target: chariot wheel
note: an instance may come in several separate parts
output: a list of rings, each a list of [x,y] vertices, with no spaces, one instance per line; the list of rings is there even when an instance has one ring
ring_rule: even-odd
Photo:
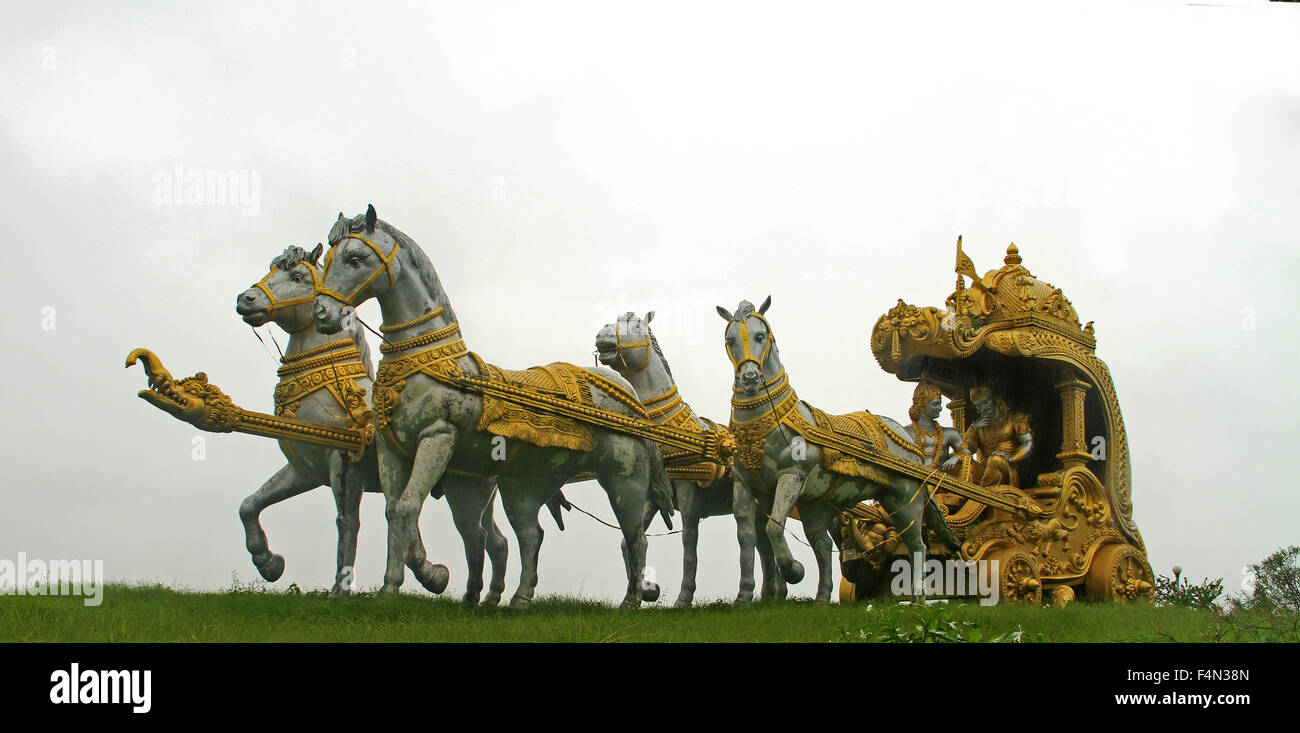
[[[1027,553],[1013,549],[1003,549],[992,552],[986,559],[999,561],[999,597],[1013,603],[1041,604],[1043,595],[1042,583],[1038,576],[1038,565],[1032,556]]]
[[[856,589],[856,584],[846,578],[841,577],[839,589],[839,600],[841,604],[852,604],[858,601]]]
[[[1094,555],[1085,579],[1085,589],[1088,597],[1093,600],[1151,603],[1154,599],[1154,577],[1153,572],[1144,554],[1128,544],[1111,544],[1103,547]]]

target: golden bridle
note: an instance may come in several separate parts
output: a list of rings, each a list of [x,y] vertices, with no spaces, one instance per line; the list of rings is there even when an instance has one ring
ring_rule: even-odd
[[[616,352],[624,369],[611,365],[615,370],[621,373],[635,373],[644,370],[648,365],[650,358],[651,345],[649,327],[645,327],[645,336],[643,340],[634,342],[622,342],[617,321],[613,328],[616,341]],[[645,351],[644,358],[639,366],[633,367],[629,364],[624,353],[624,348],[637,348],[644,347]]]
[[[390,289],[395,283],[395,279],[392,269],[392,264],[401,249],[400,243],[395,237],[392,249],[386,256],[382,251],[372,240],[358,233],[348,233],[344,238],[359,240],[368,246],[380,260],[380,265],[359,285],[347,295],[325,287],[321,281],[317,286],[316,294],[323,294],[331,296],[348,306],[356,306],[354,299],[367,289],[381,273],[386,271],[390,281]],[[344,244],[340,242],[336,245],[332,246],[327,254],[322,271],[322,282],[327,275],[335,252]]]
[[[760,373],[770,352],[774,340],[770,324],[762,313],[755,310],[732,320],[739,326],[739,335],[744,351],[743,358],[738,359],[733,355],[730,347],[725,348],[734,368],[738,369],[740,365],[747,361],[755,361],[759,367]],[[760,357],[755,357],[749,348],[750,336],[747,321],[749,317],[755,317],[762,321],[767,330],[762,353]]]
[[[265,294],[269,302],[268,306],[264,309],[269,319],[276,310],[312,302],[321,287],[321,278],[317,275],[316,268],[304,258],[288,269],[284,270],[277,266],[272,266],[269,272],[263,278],[253,285]],[[278,269],[288,273],[298,264],[305,264],[312,277],[313,283],[312,292],[307,295],[280,301],[266,284]]]

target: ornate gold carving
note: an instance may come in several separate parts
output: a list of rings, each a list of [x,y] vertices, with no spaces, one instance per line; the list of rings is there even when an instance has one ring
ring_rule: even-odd
[[[1101,548],[1094,557],[1085,581],[1085,587],[1090,597],[1115,601],[1134,601],[1151,603],[1154,597],[1154,576],[1144,553],[1127,544],[1111,544]]]
[[[991,554],[989,559],[998,561],[1000,597],[1014,603],[1042,604],[1042,583],[1039,577],[1039,565],[1030,554],[1011,549],[1003,549]]]
[[[1111,375],[1105,363],[1095,356],[1095,333],[1092,322],[1081,328],[1076,310],[1060,289],[1038,279],[1024,266],[1018,248],[1010,247],[1003,267],[979,278],[972,263],[958,250],[958,287],[948,299],[949,313],[898,304],[878,320],[871,335],[871,350],[884,370],[891,373],[910,355],[925,355],[948,359],[963,359],[984,348],[1009,356],[1058,361],[1078,370],[1076,379],[1087,384],[1102,404],[1107,430],[1107,460],[1100,466],[1085,458],[1086,442],[1082,447],[1076,438],[1083,425],[1082,412],[1076,412],[1076,426],[1064,451],[1070,465],[1096,465],[1110,512],[1124,538],[1138,550],[1145,546],[1132,518],[1131,467],[1124,423]],[[964,427],[953,404],[954,420],[959,430]],[[930,329],[929,311],[941,325]],[[971,288],[965,288],[965,278],[971,279]],[[1062,399],[1075,399],[1063,393]]]
[[[888,514],[880,505],[862,503],[843,513],[844,526],[843,530],[845,535],[868,562],[879,569],[900,544],[902,538],[894,527]]]
[[[381,354],[390,354],[421,346],[428,345],[459,335],[459,323],[452,323],[434,331],[404,340],[393,342],[386,341],[380,345]]]
[[[301,421],[291,418],[252,412],[240,408],[216,386],[209,383],[203,372],[176,382],[162,365],[158,357],[146,349],[135,349],[128,355],[126,366],[130,366],[138,360],[147,372],[149,388],[139,392],[139,397],[169,414],[208,432],[239,432],[280,439],[285,438],[319,444],[360,454],[369,443],[373,433],[363,428],[342,429]]]
[[[746,421],[736,421],[733,417],[728,426],[736,441],[735,459],[742,465],[753,470],[762,469],[764,449],[767,436],[785,422],[791,413],[797,414],[798,397],[791,388],[784,398],[772,409],[754,419]]]
[[[590,446],[588,434],[592,425],[647,438],[666,446],[691,452],[697,459],[725,465],[735,449],[735,441],[727,430],[719,427],[709,433],[651,422],[641,401],[623,387],[595,373],[563,362],[521,371],[506,370],[487,364],[476,354],[467,351],[461,339],[405,356],[381,359],[375,385],[376,424],[388,433],[388,440],[400,454],[404,452],[391,433],[391,414],[400,402],[400,395],[408,377],[419,372],[453,388],[481,395],[485,404],[479,429],[546,445],[556,441],[568,446]],[[627,407],[634,414],[628,415],[594,406],[588,387],[593,387]],[[481,376],[470,375],[459,368],[455,359],[464,354],[473,359]]]

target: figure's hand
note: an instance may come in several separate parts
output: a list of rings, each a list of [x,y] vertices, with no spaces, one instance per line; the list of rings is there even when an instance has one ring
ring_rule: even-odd
[[[1011,461],[1009,457],[1005,452],[998,450],[999,451],[994,451],[993,456],[1001,456],[1009,461]]]
[[[972,429],[976,429],[988,426],[992,422],[986,418],[978,418],[971,426]]]
[[[949,458],[942,464],[942,468],[947,469],[951,469],[955,467],[959,464],[960,460],[960,456],[954,455]]]

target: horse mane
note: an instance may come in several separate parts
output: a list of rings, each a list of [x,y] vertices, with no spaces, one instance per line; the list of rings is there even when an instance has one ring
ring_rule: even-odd
[[[281,254],[272,259],[269,266],[270,269],[278,268],[285,271],[289,271],[300,262],[306,262],[314,268],[316,264],[314,260],[309,259],[309,253],[304,248],[295,245],[291,245]]]
[[[749,301],[743,299],[738,306],[736,311],[733,315],[732,321],[742,321],[756,310],[754,305]]]
[[[668,363],[652,330],[647,326],[647,331],[651,346],[658,357],[665,371],[671,380],[675,381]]]

